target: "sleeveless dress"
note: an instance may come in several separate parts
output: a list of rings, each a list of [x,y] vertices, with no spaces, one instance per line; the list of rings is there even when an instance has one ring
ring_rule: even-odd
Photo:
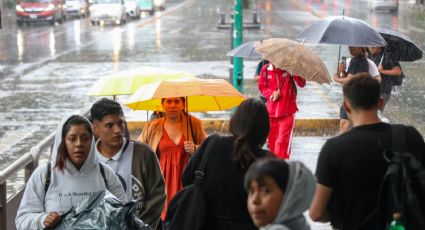
[[[165,207],[161,215],[162,220],[164,220],[167,209],[169,203],[176,193],[182,189],[182,173],[190,158],[190,154],[184,150],[184,142],[185,140],[183,134],[178,144],[176,145],[164,129],[162,138],[159,143],[157,152],[159,159],[160,166],[165,180],[166,189],[167,193],[167,198],[166,202]]]

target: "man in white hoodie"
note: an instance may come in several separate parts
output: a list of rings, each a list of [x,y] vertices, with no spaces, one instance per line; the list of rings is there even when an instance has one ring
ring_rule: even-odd
[[[99,161],[106,164],[111,167],[118,176],[125,190],[127,199],[138,201],[135,211],[136,215],[153,229],[155,229],[159,222],[160,216],[165,204],[166,196],[164,179],[162,175],[157,157],[150,147],[142,143],[129,140],[124,138],[125,122],[122,108],[118,102],[104,98],[94,103],[90,111],[90,119],[92,123],[94,134],[98,139],[96,143],[95,151]]]

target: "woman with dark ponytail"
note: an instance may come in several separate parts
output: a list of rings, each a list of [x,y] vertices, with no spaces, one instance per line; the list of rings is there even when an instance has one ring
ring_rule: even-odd
[[[266,106],[260,101],[256,99],[248,99],[240,104],[230,121],[230,136],[213,135],[207,138],[195,153],[184,170],[182,178],[184,187],[185,186],[193,183],[195,172],[198,168],[203,157],[208,153],[208,160],[206,165],[205,174],[203,181],[203,189],[206,195],[210,208],[209,208],[207,228],[209,230],[215,229],[244,230],[257,229],[251,219],[248,212],[246,203],[247,195],[243,185],[245,173],[250,165],[259,158],[266,157],[274,157],[272,153],[262,149],[270,130],[268,112]]]

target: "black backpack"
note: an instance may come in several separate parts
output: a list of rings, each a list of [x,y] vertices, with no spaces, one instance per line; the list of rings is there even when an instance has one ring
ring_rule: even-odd
[[[425,167],[417,160],[415,156],[407,152],[406,144],[405,127],[402,125],[392,125],[392,134],[393,148],[385,151],[383,155],[385,159],[390,163],[382,181],[379,193],[377,210],[378,224],[377,229],[382,230],[387,229],[392,219],[393,213],[398,212],[401,214],[401,221],[408,230],[425,230]]]
[[[204,189],[204,182],[207,175],[206,167],[208,160],[208,158],[211,153],[212,148],[218,137],[219,136],[211,136],[203,154],[199,167],[195,172],[194,183],[185,187],[174,196],[169,204],[165,219],[163,226],[163,230],[201,230],[206,229],[206,225],[208,214],[208,201]]]

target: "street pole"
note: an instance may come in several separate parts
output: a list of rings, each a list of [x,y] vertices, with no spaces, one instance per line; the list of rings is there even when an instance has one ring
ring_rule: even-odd
[[[233,31],[233,47],[238,47],[241,43],[242,45],[243,37],[243,19],[242,4],[242,0],[234,0],[234,11],[233,18],[234,16]],[[242,93],[243,91],[243,59],[239,57],[234,57],[233,60],[233,77],[232,81],[233,85],[238,91]]]

